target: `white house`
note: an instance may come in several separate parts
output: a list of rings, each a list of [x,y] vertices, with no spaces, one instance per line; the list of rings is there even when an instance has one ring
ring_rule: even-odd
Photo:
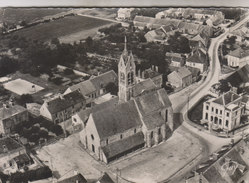
[[[230,52],[227,56],[228,66],[235,67],[240,67],[240,68],[244,66],[249,63],[249,50],[245,50],[241,48],[239,48],[235,50]]]
[[[117,19],[124,20],[125,19],[129,19],[131,16],[131,14],[134,9],[135,8],[120,8],[117,13]]]

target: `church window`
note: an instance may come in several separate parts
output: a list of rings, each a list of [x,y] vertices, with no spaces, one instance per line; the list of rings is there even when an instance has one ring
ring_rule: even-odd
[[[161,128],[159,128],[158,131],[158,135],[162,134],[161,133]]]
[[[150,136],[152,140],[153,137],[153,132],[152,130]]]
[[[136,127],[134,130],[134,133],[136,133]]]
[[[94,137],[92,133],[91,135],[91,139],[94,140]]]
[[[122,133],[120,136],[120,139],[124,138],[123,137]]]
[[[109,141],[108,143],[108,139],[106,139],[106,145],[108,145]]]
[[[166,110],[165,115],[165,119],[167,123],[168,121],[168,110]]]
[[[95,148],[93,144],[92,145],[92,150],[95,154]]]

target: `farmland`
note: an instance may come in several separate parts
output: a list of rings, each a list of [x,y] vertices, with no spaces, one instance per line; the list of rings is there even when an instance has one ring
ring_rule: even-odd
[[[88,31],[92,29],[95,29],[104,25],[111,24],[112,22],[107,21],[88,17],[80,16],[71,16],[69,17],[65,17],[65,18],[50,22],[41,24],[31,27],[20,30],[16,32],[12,33],[12,35],[18,35],[19,37],[23,37],[34,40],[47,41],[51,40],[53,38],[57,38],[68,35],[74,34],[78,32],[84,31]],[[84,35],[82,39],[86,37]]]
[[[62,12],[66,12],[70,10],[72,10],[68,8],[3,8],[5,9],[0,9],[0,22],[4,22],[12,24],[16,24],[21,21],[26,21],[24,22],[28,23],[41,19],[46,16],[54,15]]]

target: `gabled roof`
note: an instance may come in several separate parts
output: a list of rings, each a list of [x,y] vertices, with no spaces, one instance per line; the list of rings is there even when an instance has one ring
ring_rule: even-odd
[[[229,53],[228,54],[228,55],[239,58],[243,58],[249,56],[249,50],[245,50],[240,47],[240,48],[235,49],[237,50],[232,51]]]
[[[49,101],[46,101],[47,107],[47,108],[51,114],[53,114],[68,108],[72,106],[81,102],[85,101],[85,99],[81,93],[78,90],[65,94],[59,97],[53,99]]]
[[[186,62],[200,63],[205,64],[207,60],[206,60],[207,58],[205,54],[206,53],[202,53],[205,52],[201,50],[203,49],[196,49],[198,50],[194,51],[193,55],[191,55],[191,56],[187,58]]]
[[[142,116],[147,116],[154,113],[154,111],[158,111],[159,109],[171,107],[172,105],[165,90],[163,88],[161,89],[149,92],[145,94],[135,98],[135,101]]]
[[[13,105],[15,106],[7,105],[7,107],[2,107],[0,110],[0,120],[6,119],[17,114],[21,113],[25,111],[27,111],[27,109],[19,105]]]
[[[101,139],[114,135],[118,133],[121,133],[129,129],[134,128],[135,128],[142,125],[142,123],[135,105],[135,102],[133,100],[126,102],[111,106],[102,110],[95,112],[91,114],[97,130],[100,138]]]
[[[204,40],[200,35],[201,34],[199,34],[195,36],[191,39],[189,40],[194,41],[199,41],[204,45],[206,46],[206,44]]]
[[[139,146],[142,146],[144,143],[144,137],[143,132],[138,132],[133,135],[126,138],[122,139],[110,144],[103,147],[102,148],[102,149],[104,153],[107,158],[108,159],[109,159],[116,156],[120,154],[128,151]]]
[[[157,88],[157,87],[154,83],[149,77],[148,79],[147,79],[136,84],[133,88],[133,96],[135,97],[141,94],[146,91],[152,90]]]
[[[117,82],[117,77],[116,73],[112,70],[94,77],[90,79],[77,84],[69,87],[72,90],[70,91],[80,90],[81,94],[84,96],[88,95],[94,92],[103,88],[110,82]]]
[[[66,179],[60,181],[57,183],[76,183],[77,180],[78,182],[79,183],[87,183],[87,181],[82,174],[79,174],[75,175]]]
[[[173,71],[182,79],[188,76],[191,76],[191,72],[185,67],[180,67],[177,71]]]
[[[23,149],[25,149],[25,147],[20,144],[16,141],[11,138],[7,137],[3,138],[1,138],[0,141],[0,156],[4,153],[5,153],[4,147],[6,147],[6,150],[8,150],[8,153],[11,153],[11,151],[22,148]]]
[[[98,183],[114,183],[114,182],[106,172],[102,175],[103,176],[99,178],[97,182]]]
[[[215,103],[225,106],[241,97],[237,94],[231,91],[229,91],[227,92],[216,99],[212,101]]]

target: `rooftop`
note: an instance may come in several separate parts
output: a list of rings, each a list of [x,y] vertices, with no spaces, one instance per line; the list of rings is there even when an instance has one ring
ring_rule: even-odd
[[[135,97],[141,94],[146,91],[155,89],[157,88],[153,81],[149,78],[136,84],[133,89],[133,96],[135,96]]]
[[[66,179],[59,181],[57,182],[60,183],[76,183],[77,180],[78,182],[79,183],[87,183],[87,181],[82,174],[78,174],[76,175],[75,175]]]
[[[98,179],[98,183],[114,183],[114,182],[107,173],[104,173],[103,176]]]
[[[2,138],[0,140],[0,154],[3,154],[5,151],[5,147],[7,151],[8,149],[8,152],[10,152],[17,149],[22,148],[24,149],[24,146],[23,146],[16,141],[11,138],[8,137]]]
[[[27,109],[19,105],[7,105],[6,107],[2,107],[0,110],[0,120],[2,120],[10,117],[23,112],[26,111],[27,111]]]
[[[213,101],[213,102],[221,105],[226,106],[232,102],[240,98],[241,97],[237,94],[231,91],[229,91],[224,94],[220,96],[214,100]]]
[[[245,50],[240,47],[240,48],[235,49],[237,50],[232,51],[229,53],[228,54],[228,55],[239,58],[243,58],[249,56],[249,50]]]

